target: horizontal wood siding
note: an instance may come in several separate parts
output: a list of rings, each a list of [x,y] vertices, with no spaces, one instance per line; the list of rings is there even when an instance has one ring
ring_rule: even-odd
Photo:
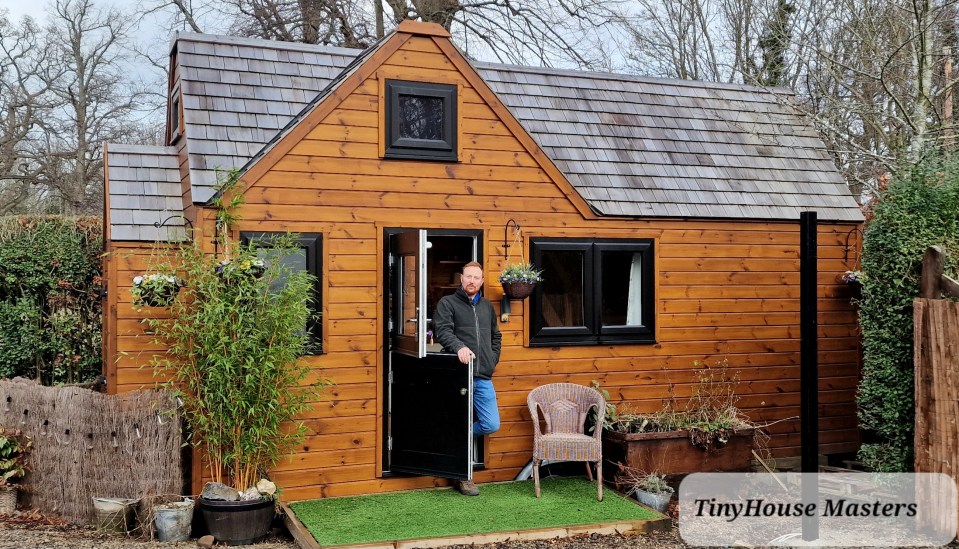
[[[514,302],[510,322],[502,325],[504,348],[495,379],[502,416],[502,430],[489,437],[487,468],[476,473],[477,482],[510,480],[529,459],[533,437],[525,398],[532,388],[549,382],[600,383],[617,403],[638,411],[655,411],[670,394],[690,395],[698,364],[724,361],[740,378],[740,405],[755,421],[771,421],[769,446],[775,456],[799,454],[799,226],[797,222],[710,221],[666,219],[586,219],[564,193],[565,183],[554,182],[529,149],[514,137],[515,123],[500,118],[431,39],[414,36],[373,75],[321,120],[303,120],[314,127],[286,153],[270,152],[262,161],[273,166],[249,186],[237,231],[289,231],[323,233],[323,355],[305,359],[334,384],[304,418],[311,434],[272,474],[289,500],[385,491],[448,484],[433,478],[381,477],[383,382],[383,229],[389,227],[471,229],[484,230],[487,297],[498,307],[502,290],[496,279],[505,263],[504,226],[509,218],[520,224],[527,258],[530,238],[543,237],[655,239],[657,344],[528,348],[528,301]],[[823,453],[852,451],[858,448],[854,396],[860,366],[856,312],[838,276],[855,265],[854,252],[845,249],[852,225],[824,224],[819,228],[819,332],[821,440]],[[382,129],[378,78],[397,77],[459,83],[461,161],[452,163],[381,159],[378,152]],[[119,349],[153,350],[136,337],[138,314],[121,299],[118,305]],[[132,357],[120,361],[120,390],[151,381]],[[117,259],[120,285],[130,278],[141,257]]]

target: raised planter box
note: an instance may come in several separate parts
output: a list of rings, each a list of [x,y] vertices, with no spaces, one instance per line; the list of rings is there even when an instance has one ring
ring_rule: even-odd
[[[684,475],[697,472],[742,471],[749,471],[752,456],[754,429],[744,429],[736,432],[725,445],[704,450],[690,443],[689,431],[633,433],[624,433],[605,431],[602,436],[604,461],[612,465],[612,470],[616,471],[618,462],[647,473],[654,472],[670,475]]]

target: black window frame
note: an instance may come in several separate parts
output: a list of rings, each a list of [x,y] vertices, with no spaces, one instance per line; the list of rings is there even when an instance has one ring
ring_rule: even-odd
[[[384,153],[385,158],[430,160],[458,162],[457,137],[458,132],[457,107],[457,86],[453,84],[431,83],[396,80],[385,80],[385,135],[386,147]],[[400,136],[400,112],[399,95],[409,95],[427,97],[440,97],[443,101],[443,134],[446,138],[440,140],[405,138]]]
[[[654,239],[591,239],[537,238],[531,240],[530,254],[533,264],[543,266],[543,251],[582,251],[584,260],[583,291],[584,326],[543,327],[542,306],[542,286],[538,284],[530,298],[530,346],[577,346],[619,344],[655,344],[655,290]],[[642,253],[642,324],[638,326],[602,326],[602,259],[604,251],[626,251]],[[545,272],[543,276],[548,279],[550,272]]]
[[[323,233],[298,233],[295,240],[302,249],[306,250],[306,263],[308,272],[315,277],[311,310],[313,314],[307,323],[307,330],[314,345],[310,355],[319,355],[324,354],[322,343],[322,273]],[[283,232],[245,232],[240,232],[240,240],[243,245],[248,246],[252,245],[266,248],[271,246],[267,245],[261,246],[261,243],[268,244],[275,239],[288,234]]]
[[[181,103],[182,102],[179,84],[172,89],[170,96],[169,105],[168,121],[169,133],[168,144],[173,145],[182,134]]]

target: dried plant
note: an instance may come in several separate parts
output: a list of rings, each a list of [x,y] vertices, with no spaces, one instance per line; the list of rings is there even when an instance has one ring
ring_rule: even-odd
[[[691,397],[684,401],[675,395],[675,384],[669,386],[670,396],[665,400],[661,409],[653,413],[642,414],[620,413],[611,415],[614,419],[608,422],[605,429],[627,433],[689,431],[692,443],[703,448],[724,445],[737,430],[756,427],[737,406],[739,398],[736,391],[739,381],[739,372],[729,374],[728,362],[725,358],[712,367],[700,360],[693,363],[698,367]]]

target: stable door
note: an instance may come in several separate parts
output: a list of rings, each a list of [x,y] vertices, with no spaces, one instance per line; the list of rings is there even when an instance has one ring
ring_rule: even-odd
[[[479,235],[471,231],[438,231],[421,229],[407,230],[387,230],[386,270],[387,354],[386,412],[385,416],[386,448],[384,458],[385,472],[418,474],[461,480],[471,479],[474,464],[473,409],[472,397],[473,367],[460,363],[455,354],[443,352],[432,340],[432,313],[440,298],[454,292],[460,283],[458,274],[464,264],[478,257]]]

